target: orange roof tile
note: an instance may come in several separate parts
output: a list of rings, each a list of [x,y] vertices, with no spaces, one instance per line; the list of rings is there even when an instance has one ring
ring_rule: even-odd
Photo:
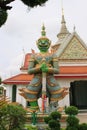
[[[24,74],[21,74],[14,76],[3,81],[2,83],[7,84],[29,84],[29,83],[33,77],[33,75]]]
[[[87,74],[87,66],[60,66],[60,74]]]
[[[31,58],[31,53],[27,53],[25,56],[25,58],[24,65],[19,69],[22,70],[27,70],[28,68],[29,62],[30,56]]]

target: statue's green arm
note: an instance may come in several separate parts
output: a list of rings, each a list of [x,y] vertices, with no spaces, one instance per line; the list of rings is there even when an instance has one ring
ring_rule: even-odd
[[[57,57],[53,57],[52,63],[52,67],[49,67],[48,69],[48,73],[56,74],[60,73],[59,72],[58,60]]]
[[[39,66],[36,66],[35,59],[32,57],[31,56],[29,63],[28,70],[28,74],[32,74],[39,73],[41,71]]]

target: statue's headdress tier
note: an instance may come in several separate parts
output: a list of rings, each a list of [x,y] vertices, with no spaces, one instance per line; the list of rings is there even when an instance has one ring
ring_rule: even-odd
[[[42,36],[46,36],[45,27],[43,23],[41,34]]]
[[[51,42],[46,36],[46,33],[44,24],[43,23],[41,33],[41,37],[37,40],[37,44],[39,44],[39,41],[45,40],[49,42],[48,43],[50,46]]]

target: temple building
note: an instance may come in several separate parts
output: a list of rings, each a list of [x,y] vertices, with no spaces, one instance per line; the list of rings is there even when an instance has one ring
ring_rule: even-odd
[[[64,14],[62,14],[61,26],[60,31],[57,36],[58,40],[52,47],[52,50],[55,51],[56,54],[58,58],[59,63],[59,67],[60,73],[54,75],[61,87],[68,87],[69,89],[69,93],[63,100],[59,101],[59,105],[62,106],[67,106],[72,105],[76,106],[80,109],[87,109],[87,47],[86,45],[81,38],[77,33],[75,29],[75,27],[72,33],[69,32],[66,26],[65,17],[64,19]],[[32,53],[28,53],[25,55],[23,67],[22,65],[20,68],[20,74],[14,76],[4,80],[3,83],[7,89],[6,90],[6,94],[10,99],[13,102],[18,102],[24,106],[27,107],[27,105],[28,105],[26,101],[19,93],[20,93],[19,89],[22,88],[26,87],[30,82],[33,76],[34,75],[28,75],[27,72],[29,61],[31,54]]]

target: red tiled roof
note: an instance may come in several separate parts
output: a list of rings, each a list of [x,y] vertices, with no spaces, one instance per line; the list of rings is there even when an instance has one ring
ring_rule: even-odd
[[[75,79],[81,78],[82,79],[87,78],[87,74],[55,74],[55,78],[57,79],[58,78],[63,78],[61,79],[66,78],[77,78]]]
[[[60,66],[60,74],[87,74],[87,66]]]
[[[3,81],[4,84],[29,84],[31,80],[33,77],[33,75],[24,74],[20,74],[15,76],[14,76]]]
[[[24,65],[19,69],[22,70],[27,70],[28,68],[29,62],[30,56],[31,58],[31,53],[27,53],[25,56]]]

